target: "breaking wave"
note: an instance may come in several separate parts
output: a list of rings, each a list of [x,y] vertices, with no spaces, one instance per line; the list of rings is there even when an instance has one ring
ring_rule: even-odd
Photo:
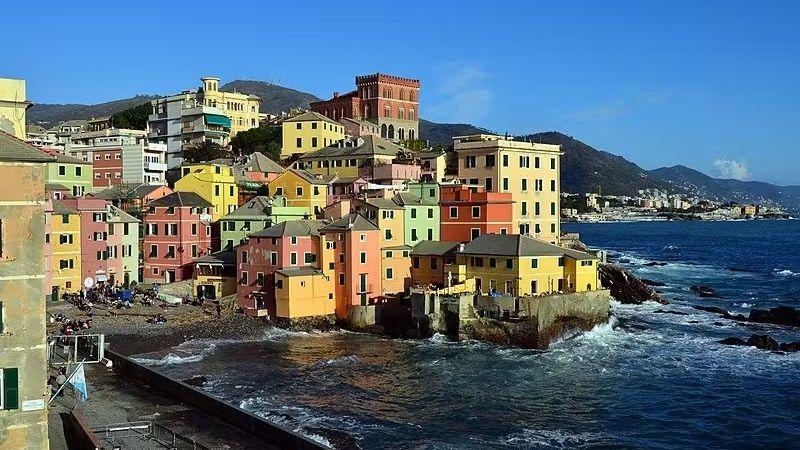
[[[773,272],[774,275],[784,277],[796,276],[800,275],[800,272],[794,272],[788,269],[781,270],[779,269],[774,269]]]
[[[142,357],[134,357],[130,359],[140,364],[148,366],[165,366],[189,363],[193,363],[201,361],[211,354],[216,350],[216,344],[210,344],[198,354],[180,354],[171,352],[162,357],[157,359]],[[180,351],[178,347],[172,350]]]

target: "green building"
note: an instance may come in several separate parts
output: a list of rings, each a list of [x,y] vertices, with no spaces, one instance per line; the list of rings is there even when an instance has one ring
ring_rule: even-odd
[[[92,171],[92,163],[67,155],[57,153],[53,155],[57,160],[46,164],[46,184],[56,184],[64,186],[69,190],[72,196],[79,197],[92,192],[93,178]]]
[[[141,283],[139,274],[140,260],[139,241],[140,233],[139,220],[117,207],[109,205],[109,212],[107,216],[107,222],[109,226],[108,242],[109,246],[109,253],[108,266],[114,269],[118,281],[127,286],[132,282]]]
[[[221,244],[222,250],[231,250],[238,245],[250,234],[289,220],[305,220],[311,218],[306,207],[298,207],[286,206],[287,201],[284,197],[278,196],[272,198],[265,196],[257,196],[230,213],[220,218],[221,228]]]
[[[434,182],[420,182],[407,184],[408,190],[397,194],[393,197],[393,201],[404,208],[404,227],[405,233],[404,244],[411,247],[424,240],[439,241],[440,235],[439,184]]]

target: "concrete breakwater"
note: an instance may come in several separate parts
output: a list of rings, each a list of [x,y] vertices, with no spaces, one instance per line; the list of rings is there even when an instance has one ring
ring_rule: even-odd
[[[106,350],[105,356],[113,362],[114,370],[126,376],[137,379],[158,390],[175,401],[188,403],[209,414],[213,415],[234,426],[278,448],[286,448],[310,450],[327,449],[328,447],[296,432],[215,398],[198,389],[183,382],[172,379],[111,350]]]

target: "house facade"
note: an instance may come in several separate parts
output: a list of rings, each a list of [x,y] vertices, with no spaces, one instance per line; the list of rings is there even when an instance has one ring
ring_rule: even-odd
[[[300,155],[332,145],[344,139],[344,126],[337,122],[321,114],[312,111],[308,111],[283,121],[282,126],[282,142],[281,159],[285,159],[295,155]]]
[[[480,187],[469,187],[462,185],[449,185],[441,187],[440,198],[440,220],[441,224],[440,235],[441,240],[467,242],[483,234],[507,234],[514,233],[515,228],[514,215],[514,203],[510,193],[489,192]]]
[[[216,221],[223,216],[234,211],[238,206],[238,187],[236,183],[232,167],[227,165],[208,163],[201,163],[182,166],[181,171],[182,177],[175,184],[175,191],[184,192],[194,192],[211,204],[211,211],[212,221]]]

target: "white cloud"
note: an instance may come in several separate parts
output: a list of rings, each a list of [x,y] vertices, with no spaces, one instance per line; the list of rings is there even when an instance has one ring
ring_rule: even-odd
[[[746,180],[750,176],[746,162],[729,159],[720,158],[714,161],[714,166],[719,177],[729,179]]]
[[[441,65],[436,71],[439,82],[432,87],[434,100],[426,109],[429,119],[448,122],[463,122],[472,123],[487,116],[492,99],[492,95],[485,83],[491,75],[478,65],[464,62],[452,62]]]

